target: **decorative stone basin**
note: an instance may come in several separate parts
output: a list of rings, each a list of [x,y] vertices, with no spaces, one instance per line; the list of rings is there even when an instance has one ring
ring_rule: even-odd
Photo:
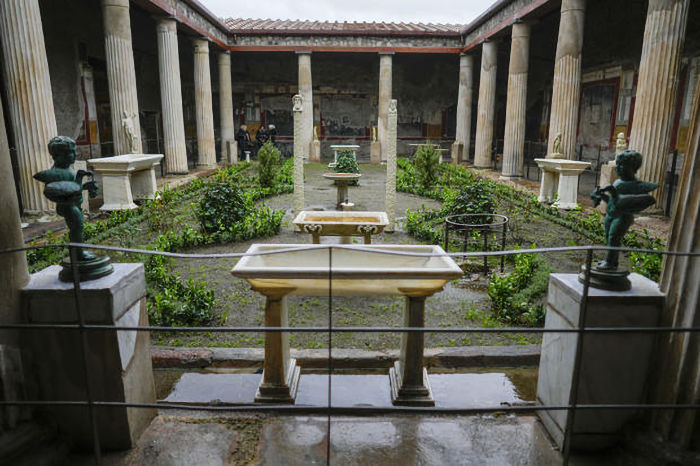
[[[325,173],[322,177],[334,181],[337,187],[337,199],[336,208],[341,210],[341,204],[347,200],[348,196],[348,185],[361,177],[361,174],[349,173]]]
[[[160,154],[128,154],[116,156],[92,159],[88,160],[94,171],[102,175],[102,187],[104,203],[100,210],[121,210],[138,208],[133,199],[153,199],[157,188],[155,173],[155,168],[164,156]]]
[[[363,236],[365,244],[371,244],[371,235],[380,234],[388,223],[388,218],[386,212],[340,211],[323,212],[315,211],[301,211],[293,222],[301,232],[311,233],[314,244],[320,244],[320,236],[341,236],[345,237],[356,236]]]
[[[577,208],[578,178],[580,174],[592,165],[588,162],[576,161],[567,159],[549,158],[539,158],[535,160],[542,172],[542,179],[538,201],[545,203],[552,203],[553,206],[563,209],[573,209]],[[558,197],[555,202],[555,193]]]
[[[448,281],[462,276],[462,270],[439,246],[423,245],[334,246],[329,254],[329,248],[294,244],[253,244],[232,271],[232,275],[246,279],[254,290],[266,296],[265,325],[272,327],[288,326],[286,296],[291,294],[317,296],[327,296],[329,291],[329,255],[332,262],[332,295],[405,295],[404,324],[409,327],[424,327],[425,298],[442,289]],[[402,333],[401,357],[390,370],[389,375],[393,404],[432,406],[434,402],[426,370],[423,366],[424,337],[422,333]],[[300,375],[296,361],[289,356],[288,332],[266,332],[264,370],[255,400],[261,402],[294,403]]]
[[[405,295],[428,296],[440,290],[448,281],[462,276],[462,270],[438,245],[383,245],[351,245],[334,247],[332,253],[332,291],[334,295]],[[232,270],[232,275],[246,279],[256,291],[266,294],[280,290],[288,290],[286,294],[314,296],[324,296],[328,294],[329,258],[328,248],[294,244],[254,244],[248,249],[247,254],[267,254],[244,256]],[[274,254],[268,254],[273,251],[281,251]]]

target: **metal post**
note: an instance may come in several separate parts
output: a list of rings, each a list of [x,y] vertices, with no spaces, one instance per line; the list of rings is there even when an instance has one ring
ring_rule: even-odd
[[[80,283],[78,261],[78,247],[70,245],[69,249],[72,274],[74,289],[75,309],[78,320],[79,330],[81,340],[82,358],[85,380],[85,386],[87,398],[88,408],[92,431],[93,439],[94,459],[97,466],[101,466],[101,450],[95,410],[89,374],[89,367],[88,356],[89,352],[84,317],[82,313],[82,297]]]
[[[488,235],[486,231],[482,229],[481,228],[481,232],[483,236],[484,244],[484,249],[483,247],[484,252],[488,252]],[[488,266],[488,256],[484,254],[484,275],[488,275],[489,271]]]
[[[506,243],[507,227],[507,223],[508,222],[504,221],[502,229],[501,251],[505,250]],[[503,273],[504,271],[504,262],[505,256],[501,254],[500,261],[500,272]]]
[[[331,420],[332,398],[332,373],[333,369],[332,360],[332,316],[333,312],[332,273],[332,252],[333,246],[328,246],[328,265],[329,263],[328,276],[329,287],[328,294],[329,303],[328,332],[328,371],[327,410],[327,433],[326,446],[327,450],[326,455],[326,462],[327,466],[330,466],[331,444]]]
[[[562,466],[568,466],[575,419],[576,407],[578,400],[578,390],[581,367],[581,362],[583,350],[583,341],[585,332],[582,330],[585,326],[586,320],[587,303],[590,283],[590,274],[592,263],[593,250],[588,248],[584,273],[583,292],[580,307],[577,331],[577,337],[574,366],[574,370],[572,376],[569,399],[569,403],[571,407],[568,413],[565,431],[563,450],[564,461]]]

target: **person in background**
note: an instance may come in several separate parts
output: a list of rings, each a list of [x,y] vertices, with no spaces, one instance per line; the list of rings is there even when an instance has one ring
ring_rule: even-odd
[[[247,125],[241,125],[235,136],[237,142],[238,148],[238,156],[239,160],[245,160],[245,151],[250,150],[251,144],[251,139],[247,129]]]

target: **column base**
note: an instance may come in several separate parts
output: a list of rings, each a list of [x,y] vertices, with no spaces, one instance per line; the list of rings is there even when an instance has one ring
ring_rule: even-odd
[[[286,380],[284,384],[272,384],[261,382],[256,393],[255,402],[266,403],[283,403],[294,404],[298,388],[300,376],[300,369],[296,363],[296,359],[292,358],[289,361]],[[262,379],[264,382],[265,376],[263,371]]]
[[[499,180],[508,181],[515,181],[522,180],[523,178],[523,176],[517,175],[501,175],[500,177],[499,175]]]
[[[402,384],[400,361],[395,361],[394,367],[390,368],[389,374],[391,390],[391,399],[393,405],[415,406],[435,406],[435,404],[426,369],[422,367],[423,381],[422,385],[416,386]]]

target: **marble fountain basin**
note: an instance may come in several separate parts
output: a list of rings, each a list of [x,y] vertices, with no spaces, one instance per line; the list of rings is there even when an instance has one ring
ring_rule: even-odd
[[[357,180],[361,177],[361,174],[353,173],[324,173],[322,177],[338,182],[351,182]]]
[[[380,234],[389,222],[386,212],[358,211],[301,211],[293,221],[293,222],[300,231],[315,231],[317,225],[320,226],[319,234],[324,236],[331,235],[348,236],[370,234]]]
[[[461,277],[463,273],[459,266],[439,246],[433,245],[358,245],[334,246],[332,252],[332,291],[334,295],[350,296],[355,295],[389,295],[428,296],[442,289],[448,281]],[[231,271],[232,275],[246,279],[255,290],[267,295],[276,293],[315,296],[326,296],[329,291],[329,252],[327,247],[296,244],[254,244],[248,249],[247,254],[264,254],[244,256]]]

